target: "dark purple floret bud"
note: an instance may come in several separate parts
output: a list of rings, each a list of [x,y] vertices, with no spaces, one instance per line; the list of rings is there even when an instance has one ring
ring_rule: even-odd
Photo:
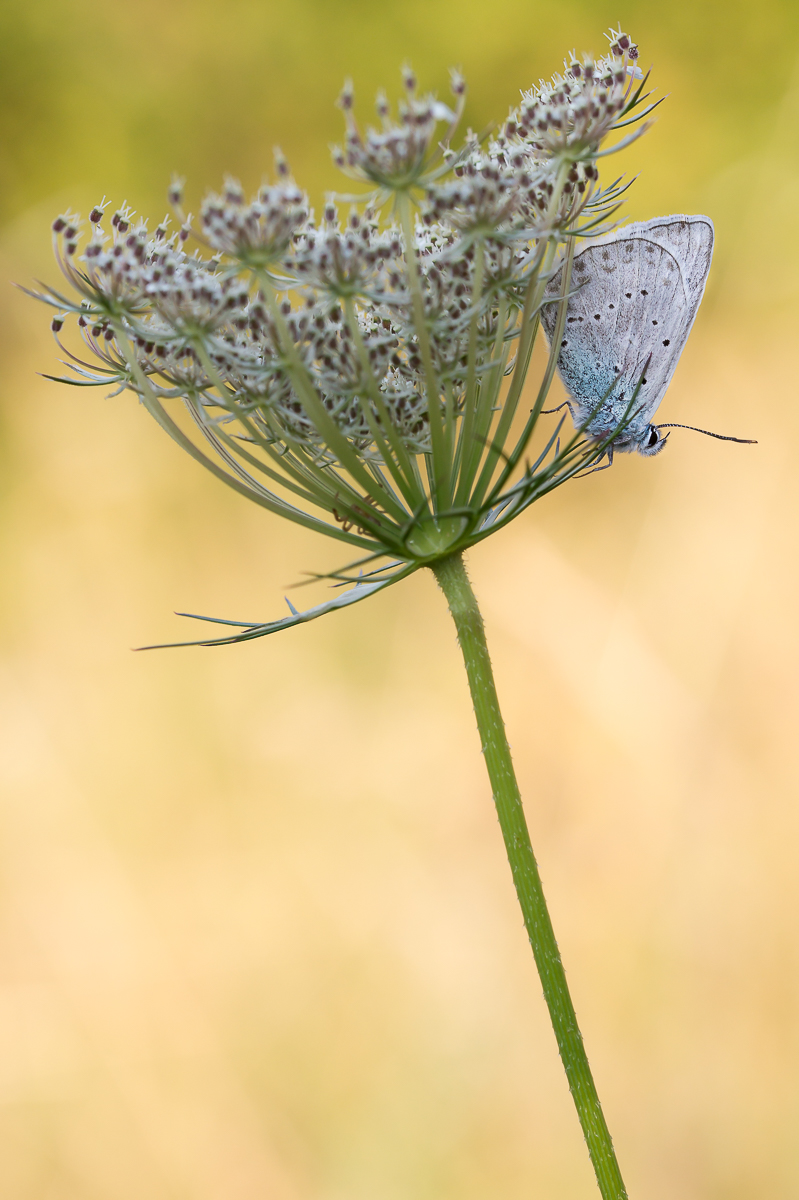
[[[354,92],[353,85],[351,80],[346,80],[338,99],[338,105],[343,111],[348,112],[352,110],[354,102]]]
[[[233,179],[227,179],[224,193],[226,202],[235,205],[241,205],[244,201],[244,195],[243,190],[239,182]]]
[[[454,96],[463,96],[466,91],[466,81],[459,71],[453,70],[451,74],[451,89]]]

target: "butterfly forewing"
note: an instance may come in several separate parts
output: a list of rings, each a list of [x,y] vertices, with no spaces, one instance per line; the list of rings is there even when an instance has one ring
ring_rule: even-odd
[[[574,420],[596,438],[606,438],[626,418],[635,386],[643,378],[634,406],[632,420],[618,444],[618,449],[633,448],[642,440],[672,376],[694,320],[703,293],[712,255],[713,226],[706,217],[666,217],[629,227],[586,248],[575,256],[565,326],[561,340],[558,369],[567,391]],[[550,340],[554,332],[558,311],[557,299],[563,286],[562,269],[549,281],[541,321]]]
[[[714,238],[713,225],[709,218],[702,216],[673,216],[656,219],[630,227],[626,232],[639,231],[646,237],[657,242],[673,252],[680,265],[687,293],[697,309],[701,301],[711,262]]]

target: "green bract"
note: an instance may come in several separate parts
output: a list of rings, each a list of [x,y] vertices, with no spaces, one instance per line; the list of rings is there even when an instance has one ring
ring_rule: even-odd
[[[405,72],[405,98],[395,119],[379,97],[380,128],[358,129],[350,87],[342,95],[347,141],[333,156],[349,177],[371,188],[342,215],[331,199],[318,221],[279,156],[276,180],[248,201],[235,180],[204,201],[196,228],[180,211],[180,185],[169,193],[183,227],[170,236],[166,221],[152,234],[123,207],[105,228],[105,202],[90,213],[90,235],[80,248],[78,219],[66,214],[54,223],[55,253],[71,290],[36,294],[57,309],[56,335],[69,314],[76,315],[91,362],[67,351],[74,374],[63,382],[133,390],[166,432],[215,475],[262,507],[355,547],[360,555],[334,578],[356,586],[316,610],[233,632],[221,642],[253,638],[361,598],[415,570],[478,543],[549,491],[597,463],[617,431],[601,444],[542,419],[561,339],[575,238],[605,231],[623,187],[599,187],[596,159],[626,144],[646,126],[607,145],[607,139],[649,113],[635,45],[620,31],[611,31],[610,53],[600,60],[568,58],[563,74],[529,92],[494,136],[453,144],[466,93],[461,76],[453,75],[454,109],[417,92],[414,76]],[[547,283],[565,259],[563,289],[546,367],[529,394],[526,385]]]

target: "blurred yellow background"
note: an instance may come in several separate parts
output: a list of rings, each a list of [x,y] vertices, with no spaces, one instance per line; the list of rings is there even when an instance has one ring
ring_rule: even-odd
[[[133,399],[57,387],[35,374],[57,367],[46,312],[3,283],[0,435],[0,857],[0,1196],[17,1200],[590,1200],[595,1189],[514,899],[449,617],[428,573],[320,623],[240,647],[131,654],[129,646],[191,634],[173,608],[258,620],[282,614],[287,584],[343,561],[339,547],[272,518],[221,487],[169,442]],[[6,280],[55,279],[48,223],[66,205],[84,212],[105,194],[159,220],[171,172],[185,173],[191,206],[228,171],[255,187],[279,142],[315,200],[338,183],[326,150],[341,128],[333,100],[350,74],[363,113],[381,84],[396,96],[401,63],[411,60],[424,86],[446,90],[448,65],[462,65],[470,84],[469,122],[480,129],[572,49],[602,51],[604,28],[620,18],[668,98],[650,135],[611,165],[640,176],[629,198],[631,217],[706,211],[716,221],[717,249],[706,298],[661,416],[760,441],[757,447],[730,446],[676,430],[661,458],[634,459],[556,492],[471,556],[533,837],[581,1022],[631,1197],[652,1200],[794,1200],[799,1192],[799,753],[799,499],[797,378],[799,118],[799,9],[794,0],[645,2],[420,0],[327,2],[7,0],[0,10],[0,275]]]

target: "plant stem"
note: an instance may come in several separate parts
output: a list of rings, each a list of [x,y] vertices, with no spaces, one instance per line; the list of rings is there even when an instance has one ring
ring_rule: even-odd
[[[592,1076],[572,1002],[534,856],[498,700],[481,614],[467,575],[461,553],[438,560],[431,568],[446,598],[457,629],[497,813],[525,925],[529,937],[565,1071],[603,1200],[627,1200],[627,1195]]]

